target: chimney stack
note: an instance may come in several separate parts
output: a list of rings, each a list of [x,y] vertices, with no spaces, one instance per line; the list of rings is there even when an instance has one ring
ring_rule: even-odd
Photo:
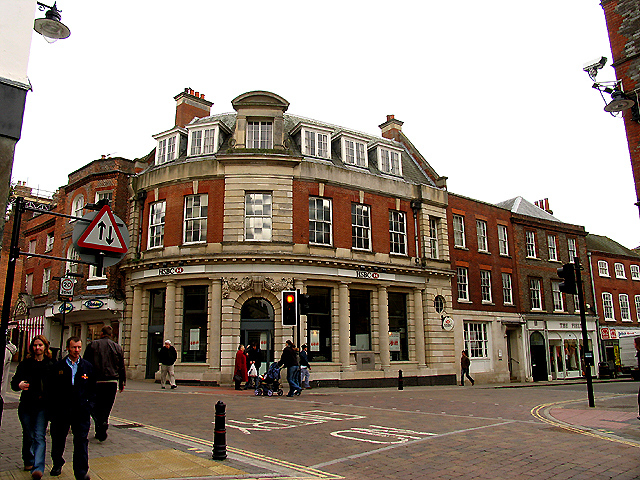
[[[399,120],[395,119],[395,115],[387,115],[387,120],[382,124],[378,126],[382,131],[382,137],[385,138],[400,141],[400,133],[402,129],[403,122]]]
[[[176,110],[175,125],[183,128],[195,118],[201,118],[209,116],[211,107],[214,103],[205,100],[205,95],[190,88],[185,88],[183,92],[174,97],[176,101]]]

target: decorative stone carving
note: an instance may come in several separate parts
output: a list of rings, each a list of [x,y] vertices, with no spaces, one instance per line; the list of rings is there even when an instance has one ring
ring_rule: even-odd
[[[242,292],[252,289],[254,294],[258,295],[264,290],[277,293],[283,290],[289,290],[293,289],[293,279],[284,277],[279,281],[269,277],[254,276],[256,277],[244,277],[241,279],[234,278],[222,278],[222,297],[226,299],[229,298],[230,290]]]

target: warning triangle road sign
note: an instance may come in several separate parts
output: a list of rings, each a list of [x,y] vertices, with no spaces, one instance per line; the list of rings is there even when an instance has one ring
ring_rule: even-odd
[[[118,253],[127,253],[127,247],[111,210],[109,206],[105,205],[99,212],[87,228],[78,239],[77,243],[78,247]]]

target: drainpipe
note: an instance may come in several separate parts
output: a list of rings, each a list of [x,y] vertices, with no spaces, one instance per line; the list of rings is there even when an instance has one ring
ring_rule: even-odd
[[[424,261],[425,255],[423,251],[421,262],[420,256],[419,241],[418,218],[418,213],[421,208],[421,199],[411,200],[410,206],[413,212],[414,220],[414,233],[415,241],[416,263],[419,264],[424,265]]]
[[[140,260],[141,252],[141,242],[143,230],[143,224],[144,206],[147,193],[145,190],[139,190],[137,193],[136,200],[138,204],[139,211],[139,215],[138,236],[136,248],[136,254],[135,258]]]

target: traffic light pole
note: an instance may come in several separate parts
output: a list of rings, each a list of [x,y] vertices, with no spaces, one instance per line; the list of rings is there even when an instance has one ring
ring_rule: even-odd
[[[583,341],[583,347],[585,366],[585,371],[587,383],[587,387],[589,407],[595,407],[593,387],[591,371],[591,367],[594,363],[593,352],[589,347],[586,319],[585,304],[583,289],[583,285],[581,277],[581,264],[578,256],[575,256],[574,260],[576,284],[580,310],[581,326]]]

